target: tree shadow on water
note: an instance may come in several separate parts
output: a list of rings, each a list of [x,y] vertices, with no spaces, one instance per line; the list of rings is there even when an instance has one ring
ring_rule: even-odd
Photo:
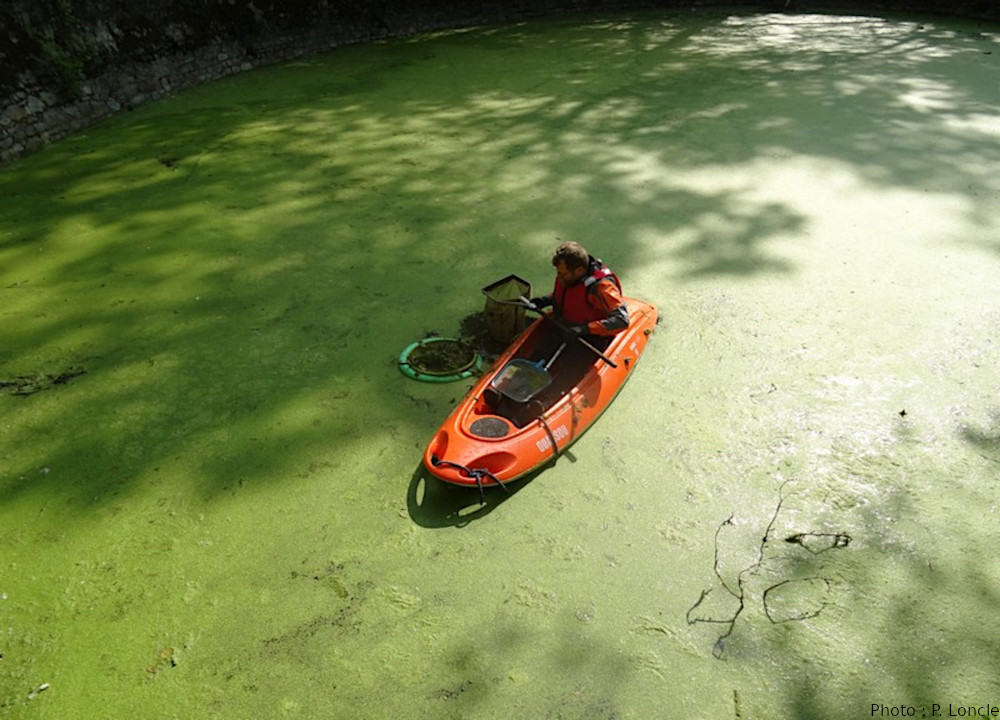
[[[785,687],[789,717],[806,720],[818,717],[843,720],[860,716],[890,716],[888,708],[911,707],[913,717],[946,717],[950,704],[969,717],[979,714],[966,708],[991,705],[1000,689],[997,672],[1000,667],[1000,633],[987,619],[1000,598],[1000,589],[975,561],[934,561],[921,556],[889,562],[874,562],[869,576],[855,589],[859,591],[853,598],[861,617],[849,622],[851,631],[842,630],[841,648],[834,653],[853,657],[855,661],[834,671],[828,658],[812,658],[800,667],[802,671],[788,677]],[[866,594],[886,581],[877,575],[888,570],[894,580],[877,603],[866,602]],[[788,633],[774,651],[787,653],[789,657],[807,656]]]
[[[321,504],[330,539],[368,536],[373,511],[391,507],[390,527],[461,528],[487,517],[534,483],[532,477],[489,492],[447,486],[415,468],[405,489],[408,518],[396,518],[402,486],[384,481],[416,462],[423,442],[457,401],[455,389],[407,386],[394,361],[408,343],[481,307],[480,287],[510,272],[550,281],[549,253],[557,239],[579,239],[605,258],[624,279],[645,276],[641,295],[662,304],[685,282],[774,278],[794,282],[798,265],[776,244],[801,241],[822,211],[756,188],[758,173],[791,166],[796,181],[841,177],[846,188],[958,197],[955,213],[981,228],[995,223],[996,113],[996,35],[945,23],[717,13],[573,18],[356,48],[234,78],[113,120],[0,172],[0,383],[82,373],[31,395],[0,394],[0,505],[13,522],[3,530],[23,568],[40,554],[58,566],[53,546],[74,529],[143,546],[135,562],[178,570],[177,546],[153,520],[188,513],[184,540],[198,540],[194,518],[241,492],[234,524],[256,528],[263,548],[303,529],[299,512],[270,516],[280,502]],[[897,526],[871,515],[850,530],[852,546],[836,552],[829,606],[808,621],[766,627],[766,637],[735,633],[728,647],[762,655],[779,671],[787,718],[868,717],[871,702],[946,702],[961,689],[995,688],[1000,640],[990,620],[1000,599],[982,537],[959,517],[945,557],[903,541],[886,542]],[[563,668],[601,679],[600,702],[582,708],[564,680],[552,683],[551,715],[610,717],[630,701],[617,685],[635,669],[617,647],[593,642],[571,614],[552,623],[541,613],[521,613],[487,639],[455,630],[454,653],[485,675],[498,659],[510,667]],[[241,579],[218,552],[211,590]],[[996,435],[989,429],[968,434],[971,444],[992,455]],[[378,666],[410,673],[396,654],[386,651]],[[457,660],[451,700],[471,678]],[[59,598],[72,570],[56,571],[51,598]],[[812,627],[837,651],[817,656]],[[269,563],[247,557],[248,573]],[[656,693],[675,678],[653,679]],[[512,648],[507,633],[526,638]]]
[[[990,39],[927,25],[748,16],[717,12],[681,16],[644,13],[492,28],[331,53],[216,84],[111,121],[5,169],[0,178],[0,307],[7,307],[0,350],[0,381],[27,375],[57,376],[79,366],[86,373],[56,390],[24,398],[0,397],[9,421],[5,444],[31,451],[12,453],[0,500],[55,494],[91,503],[111,484],[121,494],[179,459],[206,500],[240,480],[263,485],[301,475],[300,467],[331,465],[389,431],[425,436],[430,428],[423,397],[409,407],[388,366],[378,365],[424,331],[464,316],[479,288],[505,273],[535,266],[548,282],[547,255],[558,238],[589,242],[624,278],[650,263],[665,262],[670,280],[795,274],[796,264],[772,249],[772,241],[808,232],[810,220],[800,209],[724,182],[730,170],[781,157],[826,158],[878,186],[958,192],[989,182],[995,144],[986,145],[980,129],[997,71],[985,65],[967,78],[949,68],[948,59],[992,46]],[[985,193],[967,206],[974,217],[990,218]],[[651,283],[644,290],[658,303],[670,290]],[[706,172],[709,179],[687,184],[677,178]],[[870,33],[869,43],[857,42],[858,27]]]
[[[959,432],[961,439],[973,448],[983,458],[995,463],[1000,463],[1000,407],[990,413],[991,426],[987,428],[977,427],[968,424],[963,426]]]

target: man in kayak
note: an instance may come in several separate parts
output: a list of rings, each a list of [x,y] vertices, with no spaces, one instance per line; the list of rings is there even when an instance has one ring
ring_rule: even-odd
[[[627,328],[629,324],[628,312],[623,299],[620,282],[615,274],[600,260],[591,256],[585,248],[576,242],[567,242],[558,246],[552,257],[552,264],[556,271],[556,277],[552,294],[531,300],[540,309],[553,306],[556,317],[564,323],[574,335],[582,337],[599,347],[606,347],[612,336]]]

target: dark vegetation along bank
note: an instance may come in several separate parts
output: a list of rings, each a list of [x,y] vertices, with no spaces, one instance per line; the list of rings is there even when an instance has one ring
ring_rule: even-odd
[[[672,11],[731,6],[716,0],[182,0],[6,0],[0,7],[0,163],[10,161],[104,118],[186,88],[257,67],[351,43],[365,42],[427,31],[563,13],[637,8],[661,8]],[[841,10],[866,13],[892,11],[936,12],[1000,21],[1000,4],[992,0],[764,0],[747,9],[788,12]]]

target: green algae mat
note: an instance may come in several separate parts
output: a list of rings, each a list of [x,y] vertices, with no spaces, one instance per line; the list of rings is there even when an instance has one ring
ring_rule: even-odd
[[[928,18],[691,13],[575,18],[450,32],[337,51],[228,79],[118,117],[0,171],[0,715],[12,718],[821,718],[989,716],[1000,702],[998,473],[1000,469],[1000,182],[1000,27]],[[602,419],[551,468],[488,499],[429,481],[419,467],[424,445],[470,383],[419,384],[398,372],[399,350],[434,331],[452,337],[464,318],[482,308],[481,286],[513,272],[545,289],[555,243],[580,240],[619,272],[628,293],[657,303],[663,320],[633,379]]]

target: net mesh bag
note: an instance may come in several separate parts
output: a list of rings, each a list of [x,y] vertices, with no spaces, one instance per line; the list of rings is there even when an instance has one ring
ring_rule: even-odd
[[[519,303],[519,298],[530,297],[531,284],[516,275],[510,275],[481,289],[486,297],[484,313],[485,322],[490,336],[496,341],[506,344],[510,342],[523,330],[525,323],[525,306]]]

